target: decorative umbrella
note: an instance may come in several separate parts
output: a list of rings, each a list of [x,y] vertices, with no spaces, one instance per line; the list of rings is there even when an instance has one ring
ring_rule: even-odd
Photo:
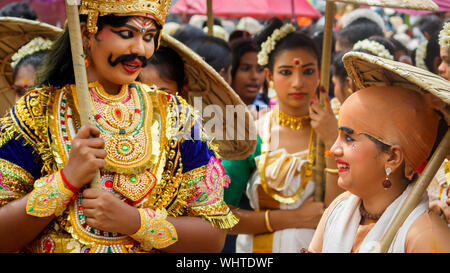
[[[12,77],[11,58],[19,49],[21,47],[36,37],[41,37],[48,38],[52,40],[56,38],[63,30],[51,25],[37,21],[13,17],[0,17],[0,115],[3,116],[15,102],[15,94],[11,87],[12,83]]]
[[[448,0],[433,0],[438,7],[440,12],[449,11],[450,11],[450,1]],[[402,9],[394,9],[399,12],[408,14],[413,15],[418,15],[430,13],[433,11],[420,10]]]

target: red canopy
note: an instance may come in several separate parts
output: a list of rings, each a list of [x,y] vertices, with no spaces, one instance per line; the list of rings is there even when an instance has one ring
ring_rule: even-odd
[[[212,0],[213,13],[215,16],[230,17],[241,17],[248,16],[258,18],[278,17],[283,18],[292,17],[293,10],[295,16],[315,17],[319,17],[322,15],[308,3],[307,0],[225,0]],[[170,12],[182,14],[198,14],[207,15],[206,0],[179,0],[170,10]],[[294,8],[292,8],[292,3],[294,3]]]

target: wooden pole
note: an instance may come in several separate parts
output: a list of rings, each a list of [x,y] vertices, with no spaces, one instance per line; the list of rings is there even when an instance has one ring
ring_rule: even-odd
[[[208,34],[209,36],[213,36],[214,35],[213,28],[213,15],[212,4],[212,0],[206,0],[207,2],[207,20]]]
[[[91,103],[88,88],[88,84],[85,64],[84,59],[85,57],[83,49],[77,1],[75,0],[66,0],[65,2],[69,33],[72,57],[75,79],[79,109],[80,121],[82,126],[90,122],[90,107]],[[99,171],[91,183],[91,187],[101,188],[100,178],[100,174]]]
[[[295,8],[295,4],[294,0],[291,0],[291,21],[292,23],[296,23]]]
[[[323,106],[324,104],[324,96],[328,96],[329,88],[330,72],[332,37],[333,20],[334,16],[335,6],[335,2],[327,0],[326,4],[325,17],[325,21],[323,37],[322,52],[320,80],[320,85],[324,87],[326,93],[319,92],[319,97],[320,105]],[[316,182],[314,197],[315,201],[323,201],[324,197],[325,173],[324,174],[325,167],[324,148],[324,144],[317,136],[316,141],[316,161],[315,184]]]
[[[444,160],[450,151],[450,129],[448,129],[444,137],[438,146],[423,172],[409,194],[382,238],[379,247],[376,252],[384,253],[388,251],[393,239],[406,219],[418,204],[433,178]]]

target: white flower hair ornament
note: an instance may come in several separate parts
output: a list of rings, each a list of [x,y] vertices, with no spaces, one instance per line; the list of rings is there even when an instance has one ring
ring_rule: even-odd
[[[384,46],[380,43],[372,40],[366,39],[364,40],[358,41],[358,42],[354,44],[353,49],[354,50],[364,49],[379,57],[385,58],[387,59],[394,60],[394,58]]]
[[[428,40],[426,40],[420,44],[419,45],[416,51],[415,60],[416,66],[425,70],[429,70],[425,63],[426,53],[428,42]]]
[[[275,29],[273,32],[267,39],[264,43],[262,43],[260,52],[258,54],[258,64],[262,66],[264,66],[268,64],[269,58],[270,53],[274,50],[278,41],[285,37],[289,34],[297,30],[295,28],[292,24],[289,23],[284,25],[280,28],[279,29]]]
[[[447,50],[447,51],[450,50],[450,22],[447,22],[442,29],[439,34],[439,42],[440,46],[444,51]]]
[[[40,37],[36,37],[26,44],[19,49],[12,57],[11,67],[14,69],[19,62],[25,57],[39,51],[45,50],[49,50],[51,47],[53,43],[51,40],[44,38]]]

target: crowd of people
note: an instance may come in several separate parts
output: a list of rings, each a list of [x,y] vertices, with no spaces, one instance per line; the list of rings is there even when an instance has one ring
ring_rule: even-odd
[[[9,60],[13,72],[11,86],[16,93],[16,102],[0,121],[0,222],[9,221],[0,227],[0,251],[5,252],[204,252],[245,253],[365,252],[376,251],[383,236],[448,130],[450,119],[450,12],[431,13],[413,17],[391,10],[379,8],[355,8],[336,14],[332,37],[329,91],[320,85],[324,17],[303,26],[281,18],[256,19],[248,17],[236,20],[215,17],[212,35],[208,35],[206,16],[192,16],[189,21],[168,12],[162,1],[143,0],[161,5],[155,10],[98,10],[86,0],[79,10],[94,124],[81,126],[78,112],[83,108],[77,105],[67,26],[55,41],[39,36],[25,44]],[[182,55],[163,39],[167,34],[186,46],[193,55],[198,55],[216,74],[236,95],[254,119],[257,146],[241,159],[224,158],[204,128],[204,124],[189,101],[190,83]],[[427,189],[396,234],[388,252],[450,252],[450,151],[445,151],[446,156]],[[0,9],[0,16],[18,17],[38,21],[36,14],[25,3],[14,3]],[[324,144],[324,190],[320,199],[315,198],[316,181],[317,139]],[[87,187],[100,169],[101,187],[97,189]],[[187,129],[192,142],[175,137]],[[98,20],[91,16],[89,12],[99,12]]]

